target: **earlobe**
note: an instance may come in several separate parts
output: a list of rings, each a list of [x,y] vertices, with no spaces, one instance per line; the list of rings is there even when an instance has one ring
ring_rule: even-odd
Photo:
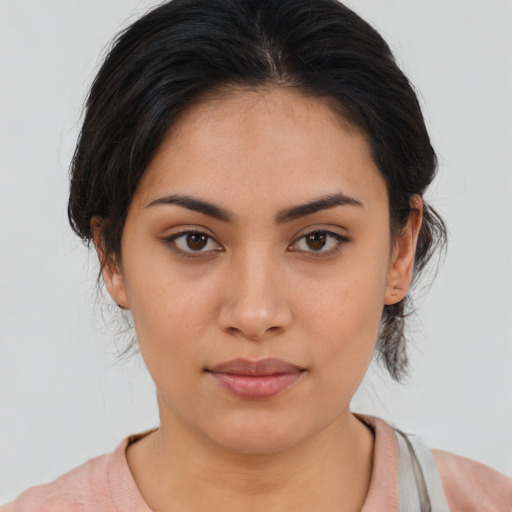
[[[423,203],[422,198],[418,195],[413,195],[410,201],[410,211],[408,221],[402,232],[395,241],[389,273],[388,283],[385,295],[384,302],[387,305],[395,304],[404,299],[408,292],[412,281],[416,248],[417,242],[421,227],[423,215]]]
[[[102,266],[102,274],[108,293],[120,308],[125,310],[129,308],[123,276],[120,267],[116,262],[109,261]]]
[[[101,271],[105,286],[109,294],[119,307],[123,309],[129,309],[125,286],[121,266],[117,261],[115,257],[107,254],[104,242],[104,238],[102,233],[103,219],[98,217],[94,217],[91,222],[91,228],[93,235],[94,244],[97,252],[101,268]]]

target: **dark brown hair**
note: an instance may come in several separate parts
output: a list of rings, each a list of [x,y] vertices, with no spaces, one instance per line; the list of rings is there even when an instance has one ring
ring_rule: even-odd
[[[85,118],[71,168],[71,183],[68,213],[72,228],[85,242],[92,240],[91,221],[95,215],[103,218],[102,231],[106,252],[120,258],[121,239],[128,208],[141,177],[167,131],[180,114],[204,95],[229,86],[253,88],[274,84],[295,88],[305,95],[324,98],[347,120],[366,133],[374,160],[387,183],[392,233],[395,237],[404,226],[409,215],[411,196],[422,195],[435,176],[436,161],[415,92],[397,65],[387,44],[369,24],[336,0],[173,0],[154,9],[133,24],[117,37],[92,85],[86,105]],[[377,349],[390,374],[397,380],[405,373],[407,364],[404,333],[405,319],[411,310],[408,296],[398,304],[384,307]],[[446,230],[443,221],[431,207],[424,205],[424,218],[415,257],[415,280],[436,250],[445,246]]]

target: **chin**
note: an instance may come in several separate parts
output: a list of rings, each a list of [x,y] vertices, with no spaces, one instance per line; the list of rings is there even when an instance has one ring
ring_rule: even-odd
[[[294,446],[307,436],[306,432],[302,432],[297,429],[297,422],[284,419],[270,419],[267,414],[260,422],[255,418],[238,419],[237,423],[218,425],[214,428],[204,433],[219,446],[227,451],[243,455],[262,455],[282,452]]]

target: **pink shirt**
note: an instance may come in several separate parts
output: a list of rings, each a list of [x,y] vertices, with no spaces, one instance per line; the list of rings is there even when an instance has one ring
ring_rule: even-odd
[[[152,512],[141,496],[129,469],[125,455],[126,447],[148,433],[127,437],[113,453],[97,457],[65,474],[53,482],[28,489],[13,502],[1,508],[2,512]],[[512,479],[484,465],[444,451],[432,450],[451,512],[512,512]],[[393,429],[382,420],[370,417],[362,417],[375,433],[374,459],[370,487],[362,512],[399,512],[397,444]]]

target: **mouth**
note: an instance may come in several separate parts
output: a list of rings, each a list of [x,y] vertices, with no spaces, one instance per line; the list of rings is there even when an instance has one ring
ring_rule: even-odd
[[[279,359],[270,358],[257,361],[251,361],[244,359],[236,359],[224,362],[206,370],[224,390],[244,400],[263,400],[271,398],[291,388],[302,376],[306,371],[306,369]]]

